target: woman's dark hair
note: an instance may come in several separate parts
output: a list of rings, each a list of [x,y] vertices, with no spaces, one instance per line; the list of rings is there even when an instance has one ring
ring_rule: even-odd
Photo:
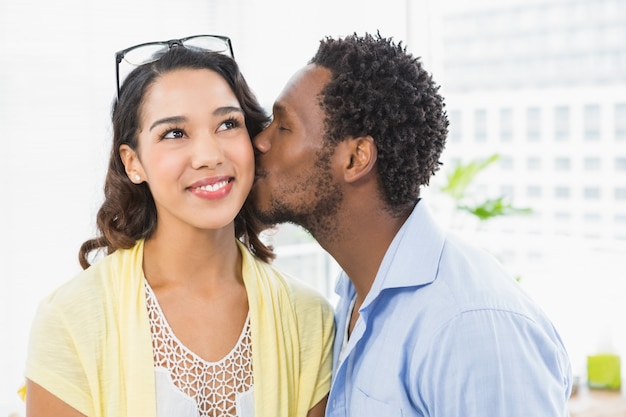
[[[258,134],[270,120],[242,75],[237,64],[232,58],[218,53],[200,52],[181,47],[174,47],[157,61],[138,67],[131,72],[121,87],[119,98],[114,101],[112,108],[113,142],[104,188],[104,201],[97,213],[97,225],[99,236],[84,242],[79,249],[79,262],[84,269],[90,266],[89,256],[93,251],[105,250],[108,255],[118,249],[131,248],[140,238],[148,238],[154,233],[157,222],[157,212],[153,197],[146,183],[138,184],[131,182],[127,175],[119,153],[120,145],[126,144],[133,149],[137,149],[141,107],[148,87],[164,74],[180,68],[201,69],[208,69],[217,73],[227,81],[244,111],[246,127],[251,138]],[[266,227],[258,219],[248,200],[235,218],[235,235],[256,256],[267,263],[274,258],[273,250],[260,240],[259,233]]]
[[[361,38],[355,34],[341,39],[326,38],[321,41],[319,49],[310,62],[331,70],[331,79],[320,94],[321,105],[325,113],[325,138],[332,147],[347,137],[372,136],[378,149],[378,176],[381,186],[383,199],[392,212],[400,212],[415,205],[419,197],[420,187],[429,183],[430,178],[440,167],[439,157],[445,145],[448,125],[443,99],[438,92],[439,88],[428,73],[424,70],[418,58],[412,56],[401,43],[396,45],[391,39],[384,39],[379,33],[375,36],[367,34]]]

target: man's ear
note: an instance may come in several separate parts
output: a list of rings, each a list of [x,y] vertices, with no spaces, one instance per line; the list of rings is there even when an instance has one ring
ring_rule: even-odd
[[[143,168],[136,152],[136,151],[126,144],[120,145],[119,151],[120,157],[125,167],[125,171],[127,175],[132,182],[136,184],[142,183],[146,178]]]
[[[348,139],[347,149],[349,157],[344,170],[344,180],[349,183],[354,182],[362,178],[372,171],[377,160],[377,148],[373,138],[370,136],[364,136]]]

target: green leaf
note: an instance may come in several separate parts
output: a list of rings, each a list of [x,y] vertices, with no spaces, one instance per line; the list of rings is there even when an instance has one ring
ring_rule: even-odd
[[[474,160],[466,164],[457,163],[452,172],[447,175],[447,183],[439,190],[451,197],[454,201],[459,202],[465,197],[466,190],[472,183],[477,175],[501,157],[497,154],[493,154],[489,158]]]
[[[502,196],[494,199],[488,199],[474,206],[463,205],[459,205],[458,209],[469,212],[483,221],[486,220],[497,217],[511,215],[526,215],[532,213],[532,209],[528,208],[519,208],[515,207],[510,203],[505,201],[505,197]]]

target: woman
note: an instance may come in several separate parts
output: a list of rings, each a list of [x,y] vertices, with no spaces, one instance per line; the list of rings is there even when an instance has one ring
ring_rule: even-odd
[[[268,120],[231,56],[206,50],[203,41],[229,42],[226,38],[201,35],[174,41],[143,44],[118,53],[118,66],[126,54],[150,52],[150,61],[134,69],[119,89],[112,113],[114,140],[105,185],[105,199],[96,217],[100,236],[82,244],[79,256],[85,270],[42,302],[33,325],[27,364],[26,416],[257,416],[323,416],[330,380],[333,309],[321,295],[294,279],[282,276],[267,263],[274,256],[258,237],[262,227],[245,202],[254,179],[254,158],[250,137],[260,132]],[[90,264],[90,255],[101,250],[106,255]],[[152,56],[155,46],[160,55]]]

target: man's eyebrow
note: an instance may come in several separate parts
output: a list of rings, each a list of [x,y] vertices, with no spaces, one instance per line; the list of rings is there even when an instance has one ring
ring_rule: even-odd
[[[183,116],[172,116],[156,120],[150,127],[150,131],[159,125],[166,124],[174,124],[186,122],[187,118]],[[216,109],[212,114],[216,116],[220,116],[235,112],[239,113],[244,114],[243,110],[239,107],[235,106],[224,106]]]
[[[273,107],[273,113],[285,113],[286,111],[286,107],[282,104],[278,102],[276,102]]]

